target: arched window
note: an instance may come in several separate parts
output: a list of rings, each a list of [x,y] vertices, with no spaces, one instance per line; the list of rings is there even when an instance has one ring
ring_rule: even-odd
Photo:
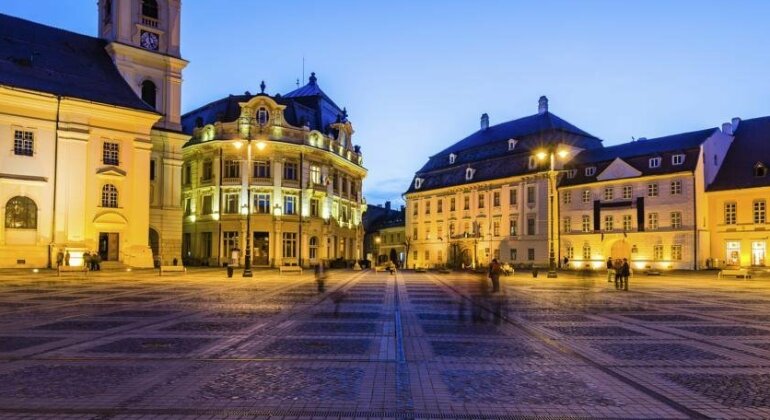
[[[102,191],[102,207],[114,208],[118,208],[118,190],[114,185],[110,184],[104,184]]]
[[[269,113],[267,109],[263,107],[258,109],[257,116],[257,120],[259,124],[259,125],[263,126],[267,124],[269,119]]]
[[[318,238],[314,236],[310,238],[309,243],[309,258],[312,259],[316,259],[318,254]]]
[[[754,167],[754,176],[757,177],[765,177],[767,174],[767,168],[763,163],[759,162],[757,162]]]
[[[12,198],[6,203],[5,212],[5,227],[13,229],[37,229],[37,207],[34,201],[27,197],[17,196]]]
[[[158,6],[156,0],[142,0],[142,15],[149,18],[158,19]]]
[[[157,90],[156,86],[153,82],[149,80],[145,80],[142,84],[141,89],[141,97],[146,103],[156,109],[156,102]]]

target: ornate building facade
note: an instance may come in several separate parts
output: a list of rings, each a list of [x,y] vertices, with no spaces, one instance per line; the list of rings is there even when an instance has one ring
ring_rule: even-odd
[[[365,257],[374,264],[381,264],[390,261],[402,267],[406,259],[407,247],[405,225],[405,207],[403,206],[398,210],[391,208],[391,202],[387,201],[384,206],[378,205],[368,205],[363,218],[363,222],[365,233],[364,244]]]
[[[99,4],[99,38],[88,37],[0,14],[0,106],[0,143],[8,152],[0,156],[0,201],[3,223],[0,229],[0,267],[41,267],[53,265],[59,252],[70,254],[72,264],[78,264],[84,251],[98,252],[108,264],[143,267],[180,257],[181,227],[180,188],[181,146],[185,138],[180,132],[181,70],[187,63],[179,57],[179,0],[101,0]]]
[[[184,162],[182,176],[184,223],[182,247],[185,259],[192,264],[215,265],[230,263],[234,254],[242,265],[249,254],[254,266],[277,266],[291,264],[309,266],[337,259],[361,260],[363,245],[362,213],[365,209],[362,193],[362,182],[366,175],[359,147],[352,144],[353,129],[345,109],[340,109],[319,87],[316,76],[312,73],[306,85],[284,95],[271,96],[264,93],[264,81],[261,94],[231,95],[183,115],[184,130],[193,137],[183,148]]]

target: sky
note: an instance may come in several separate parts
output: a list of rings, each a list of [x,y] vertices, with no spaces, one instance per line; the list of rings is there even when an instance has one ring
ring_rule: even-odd
[[[188,111],[229,94],[259,91],[259,83],[265,79],[268,94],[285,93],[295,88],[297,78],[306,79],[314,70],[320,86],[339,106],[346,106],[355,130],[353,142],[361,146],[368,174],[363,191],[370,205],[390,200],[398,205],[414,174],[432,155],[478,130],[480,114],[489,113],[491,125],[537,113],[538,97],[548,95],[550,111],[603,140],[605,145],[719,126],[733,117],[750,118],[770,114],[770,1],[590,1],[461,1],[453,0],[327,1],[184,0],[182,18],[182,56],[191,62],[184,72],[183,111]],[[0,12],[93,36],[97,30],[96,0],[0,0]]]

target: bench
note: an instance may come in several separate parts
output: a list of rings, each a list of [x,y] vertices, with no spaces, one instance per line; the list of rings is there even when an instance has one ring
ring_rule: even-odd
[[[722,269],[718,274],[718,278],[720,279],[724,276],[730,276],[741,277],[745,279],[750,279],[751,277],[747,269]]]
[[[62,265],[58,267],[57,272],[57,276],[61,276],[62,273],[69,273],[67,272],[80,273],[87,274],[88,270],[86,266],[85,265],[81,266],[70,266]]]
[[[182,265],[171,265],[169,266],[160,266],[159,271],[159,276],[162,276],[164,272],[165,273],[172,273],[177,272],[186,273],[186,267]]]
[[[283,274],[285,272],[297,272],[301,275],[303,270],[301,266],[297,265],[281,265],[283,266],[279,266],[279,274]]]

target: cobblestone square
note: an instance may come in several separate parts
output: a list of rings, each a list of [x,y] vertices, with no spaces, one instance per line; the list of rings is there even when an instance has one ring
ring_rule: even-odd
[[[324,292],[319,294],[311,274],[281,276],[271,271],[256,271],[253,279],[226,278],[220,269],[190,269],[186,275],[158,277],[154,272],[104,273],[58,279],[48,273],[0,272],[0,418],[314,418],[452,418],[555,417],[612,418],[769,417],[770,355],[770,315],[762,302],[770,299],[770,279],[720,280],[707,273],[674,274],[637,279],[629,292],[617,292],[601,277],[587,279],[562,272],[557,279],[535,278],[521,274],[504,278],[499,296],[479,289],[478,275],[399,272],[395,274],[332,270]]]

